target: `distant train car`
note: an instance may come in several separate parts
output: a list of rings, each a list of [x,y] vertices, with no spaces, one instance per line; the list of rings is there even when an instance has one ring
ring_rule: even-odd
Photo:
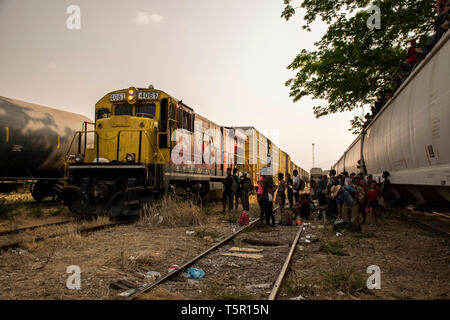
[[[323,170],[320,168],[312,168],[310,171],[311,180],[317,180],[321,178],[323,174]]]
[[[76,146],[69,150],[74,133],[78,130],[85,128],[92,122],[89,118],[76,114],[0,96],[0,181],[14,183],[20,180],[33,180],[34,182],[31,186],[32,195],[38,202],[47,196],[52,196],[63,190],[63,186],[61,181],[64,176],[64,158],[68,152],[75,153]]]
[[[417,203],[427,206],[450,206],[450,61],[450,32],[447,32],[422,62],[414,69],[406,80],[364,131],[351,145],[333,167],[339,173],[343,171],[368,174],[372,174],[376,180],[380,180],[383,171],[390,171],[392,191],[397,198],[406,198],[415,199]]]

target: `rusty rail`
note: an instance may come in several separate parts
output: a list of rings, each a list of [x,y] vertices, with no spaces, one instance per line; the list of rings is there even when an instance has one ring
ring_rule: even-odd
[[[22,232],[39,228],[44,227],[60,225],[72,222],[75,222],[75,220],[64,220],[66,221],[62,221],[45,224],[37,225],[26,227],[8,230],[2,231],[0,231],[0,236],[5,235],[18,233]]]
[[[19,247],[23,244],[32,241],[39,242],[44,240],[47,239],[55,238],[55,237],[67,235],[69,233],[59,233],[54,235],[37,237],[32,239],[13,242],[5,245],[0,246],[0,253],[9,249],[13,249]],[[133,223],[136,220],[126,220],[128,221],[124,221],[114,222],[110,223],[101,225],[88,227],[77,230],[81,234],[85,234],[112,227],[129,224]]]
[[[276,296],[281,285],[294,252],[297,245],[299,239],[303,231],[303,223],[299,226],[299,230],[298,230],[295,238],[291,246],[290,250],[282,268],[278,277],[269,296],[268,300],[275,300]]]
[[[170,279],[179,274],[188,267],[209,253],[213,251],[231,240],[235,237],[240,233],[253,225],[259,221],[261,221],[259,217],[253,221],[246,226],[244,226],[220,242],[216,244],[189,261],[184,264],[179,268],[167,274],[156,282],[147,285],[137,289],[137,290],[125,298],[128,300],[134,300],[138,296],[144,293],[149,291],[164,282]],[[272,210],[276,211],[279,209],[279,206],[278,206]]]

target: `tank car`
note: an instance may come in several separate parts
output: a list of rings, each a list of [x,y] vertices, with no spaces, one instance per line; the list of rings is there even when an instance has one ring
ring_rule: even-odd
[[[31,185],[31,192],[35,200],[40,201],[46,197],[58,194],[63,188],[62,180],[64,176],[64,156],[74,150],[68,150],[75,132],[91,123],[90,119],[81,115],[5,97],[0,97],[0,181],[2,186],[13,185],[21,180],[30,180],[34,181]]]

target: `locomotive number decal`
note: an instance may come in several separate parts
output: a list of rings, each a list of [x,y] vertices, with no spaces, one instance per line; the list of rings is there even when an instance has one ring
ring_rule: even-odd
[[[147,99],[150,100],[154,100],[158,99],[158,92],[151,92],[139,91],[138,94],[138,99],[141,100]]]
[[[125,93],[114,93],[110,95],[110,101],[112,102],[117,101],[121,101],[126,99],[126,97]]]

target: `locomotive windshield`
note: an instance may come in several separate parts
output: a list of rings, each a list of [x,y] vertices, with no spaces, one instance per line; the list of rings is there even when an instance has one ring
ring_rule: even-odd
[[[121,115],[126,115],[131,116],[132,114],[132,108],[130,105],[124,104],[120,104],[122,105],[115,105],[114,111],[114,115],[118,116]]]
[[[156,107],[155,104],[151,103],[153,104],[148,104],[136,105],[135,110],[135,114],[137,117],[141,117],[154,118],[155,114]]]
[[[154,118],[156,109],[156,105],[153,103],[149,104],[136,104],[134,107],[127,104],[119,104],[115,105],[114,111],[114,115],[116,116],[120,116],[125,115],[130,116],[134,115],[138,117],[141,117]],[[133,109],[134,108],[134,112],[133,114]]]

